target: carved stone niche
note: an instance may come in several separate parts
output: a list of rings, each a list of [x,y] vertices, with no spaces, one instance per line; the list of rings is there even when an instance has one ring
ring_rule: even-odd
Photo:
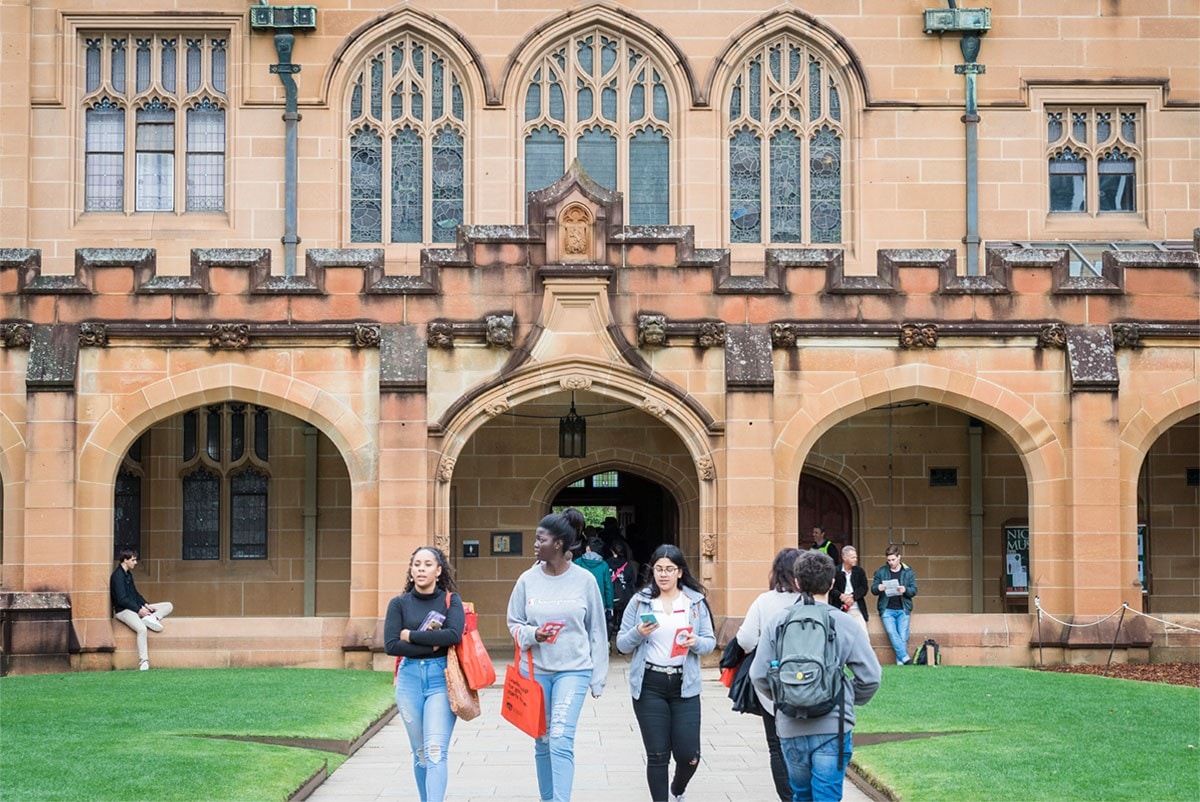
[[[558,263],[594,264],[597,260],[595,251],[596,239],[594,234],[595,220],[591,210],[582,203],[571,203],[562,210],[558,218],[557,243],[559,247]]]

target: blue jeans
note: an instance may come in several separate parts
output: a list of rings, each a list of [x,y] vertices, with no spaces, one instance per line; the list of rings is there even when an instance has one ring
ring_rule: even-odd
[[[902,609],[885,608],[881,614],[881,619],[896,656],[897,665],[901,665],[910,659],[907,654],[909,636],[910,614]]]
[[[445,796],[448,779],[447,752],[456,718],[450,708],[445,681],[446,658],[406,659],[402,661],[396,676],[396,705],[407,732],[412,750],[413,772],[421,802],[442,802]]]
[[[590,684],[591,671],[535,672],[535,679],[542,686],[547,712],[547,734],[534,741],[536,773],[541,801],[568,802],[571,797],[574,773],[574,739],[577,722]]]
[[[846,732],[844,738],[844,755],[839,769],[839,747],[836,733],[780,739],[791,785],[793,802],[837,802],[842,799],[845,772],[852,753],[852,732]]]

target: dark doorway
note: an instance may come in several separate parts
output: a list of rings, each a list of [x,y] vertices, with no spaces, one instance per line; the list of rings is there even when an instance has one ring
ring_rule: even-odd
[[[634,474],[621,471],[604,471],[584,476],[561,490],[552,502],[552,508],[573,506],[584,510],[585,514],[600,519],[609,514],[617,518],[623,536],[629,544],[634,559],[643,564],[655,548],[663,543],[679,544],[679,518],[678,507],[672,495],[659,484]]]
[[[799,525],[799,548],[807,548],[813,545],[812,530],[815,526],[821,526],[829,537],[839,548],[845,545],[854,545],[852,506],[846,494],[834,484],[807,474],[802,474],[799,487],[798,519]]]

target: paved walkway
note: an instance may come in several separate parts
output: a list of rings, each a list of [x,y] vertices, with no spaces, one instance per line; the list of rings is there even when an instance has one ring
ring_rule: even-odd
[[[645,781],[644,754],[628,691],[626,658],[613,657],[605,695],[585,702],[577,730],[574,802],[641,802],[649,797]],[[457,722],[450,748],[448,800],[452,802],[483,802],[487,800],[519,800],[533,802],[538,799],[531,739],[500,718],[500,683],[480,693],[483,715],[471,722]],[[716,669],[703,670],[702,763],[687,791],[688,802],[770,802],[775,799],[760,718],[732,712]],[[417,800],[408,742],[401,720],[397,716],[347,761],[308,798],[314,802],[372,802],[376,800]],[[847,780],[844,799],[854,802],[870,802],[870,797]],[[503,662],[496,665],[502,682]]]

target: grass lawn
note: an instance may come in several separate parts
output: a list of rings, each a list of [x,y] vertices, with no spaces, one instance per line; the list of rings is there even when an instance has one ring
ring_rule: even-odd
[[[284,800],[326,763],[330,772],[346,758],[335,752],[197,736],[246,736],[353,741],[393,703],[391,675],[384,672],[287,669],[230,669],[226,670],[160,670],[6,677],[0,680],[0,800],[40,800]]]
[[[901,800],[1050,800],[1154,800],[1160,802],[1200,800],[1200,689],[1074,674],[1061,674],[1011,668],[939,666],[935,668],[887,666],[879,694],[869,705],[858,709],[854,762],[862,774],[893,791]],[[959,733],[859,746],[858,740],[870,733]]]

